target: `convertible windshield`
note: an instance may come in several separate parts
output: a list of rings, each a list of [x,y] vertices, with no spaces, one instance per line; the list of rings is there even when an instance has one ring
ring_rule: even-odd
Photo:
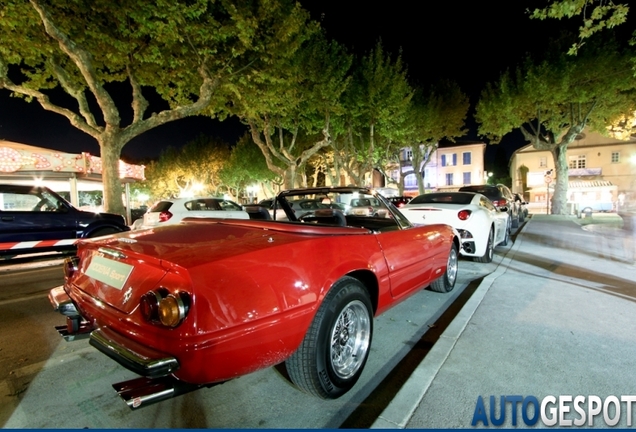
[[[409,202],[409,204],[421,204],[444,203],[449,204],[468,205],[472,200],[475,194],[469,193],[454,192],[456,193],[429,193],[418,196]]]
[[[296,189],[282,192],[277,196],[275,204],[268,210],[274,220],[332,225],[365,227],[377,231],[383,231],[403,228],[411,226],[410,222],[390,203],[370,189],[353,187],[321,187],[315,188]]]
[[[318,191],[312,190],[305,193],[295,193],[285,194],[284,198],[286,202],[291,208],[298,219],[305,214],[318,210],[325,209],[332,209],[337,210],[346,215],[351,215],[386,218],[390,215],[386,205],[370,193],[366,193],[359,191],[348,190],[336,191],[326,189]]]

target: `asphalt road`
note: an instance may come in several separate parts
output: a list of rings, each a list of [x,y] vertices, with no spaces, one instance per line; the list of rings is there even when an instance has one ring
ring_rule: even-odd
[[[42,263],[29,268],[0,267],[0,326],[6,331],[0,332],[0,424],[7,428],[348,428],[369,427],[434,343],[436,338],[482,278],[495,270],[509,246],[497,248],[495,260],[488,265],[460,259],[457,286],[451,293],[443,294],[424,289],[376,319],[370,357],[360,380],[354,389],[338,400],[324,401],[300,392],[285,377],[284,368],[269,368],[211,388],[206,388],[134,411],[130,410],[110,386],[114,383],[137,377],[87,344],[87,340],[65,342],[57,334],[53,327],[64,323],[64,317],[52,311],[46,296],[48,289],[61,284],[62,276],[60,265],[41,269]]]

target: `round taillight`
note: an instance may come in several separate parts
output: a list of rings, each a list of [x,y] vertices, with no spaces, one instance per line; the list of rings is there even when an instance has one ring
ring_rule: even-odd
[[[79,257],[75,256],[71,257],[69,257],[65,258],[63,267],[64,271],[65,278],[67,279],[71,278],[76,271],[78,271],[79,267]]]
[[[170,294],[159,302],[159,311],[158,309],[160,323],[165,326],[174,328],[180,324],[184,319],[188,309],[187,305],[182,295],[176,295]]]
[[[146,321],[153,322],[159,322],[159,303],[161,300],[161,296],[158,292],[150,291],[142,296],[140,300],[140,308],[142,315]]]
[[[168,221],[173,215],[168,211],[164,211],[159,214],[159,221],[162,222]]]
[[[467,210],[462,210],[458,212],[458,218],[463,221],[468,219],[470,217],[471,213],[471,211]]]

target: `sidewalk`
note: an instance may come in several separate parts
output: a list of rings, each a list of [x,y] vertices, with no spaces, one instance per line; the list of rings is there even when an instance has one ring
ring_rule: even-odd
[[[605,402],[608,396],[636,395],[636,282],[636,267],[633,263],[633,239],[625,239],[625,231],[608,225],[580,225],[585,222],[572,216],[533,215],[523,228],[498,268],[486,278],[392,402],[375,422],[371,428],[471,428],[479,396],[483,398],[485,412],[491,428],[490,395],[496,402],[495,417],[500,418],[500,395],[535,396],[540,403],[545,396],[581,395],[586,398],[581,407],[589,414],[588,396],[595,395]],[[521,417],[521,403],[513,416],[512,403],[506,403],[505,418],[502,427],[527,427]],[[561,413],[564,422],[581,418],[570,402]],[[617,427],[627,427],[626,403],[623,403]],[[602,413],[593,417],[593,427],[608,427]],[[607,414],[610,418],[615,415],[609,403]],[[540,417],[535,427],[545,426]],[[528,416],[534,415],[530,405]],[[631,415],[636,418],[636,406]],[[476,427],[485,426],[482,420]]]

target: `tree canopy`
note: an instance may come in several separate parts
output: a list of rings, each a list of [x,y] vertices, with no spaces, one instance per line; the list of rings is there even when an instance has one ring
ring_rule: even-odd
[[[267,74],[267,67],[294,54],[311,25],[308,13],[292,0],[246,0],[239,2],[228,0],[136,0],[127,2],[106,0],[12,1],[1,0],[0,5],[0,87],[28,100],[37,100],[43,108],[66,117],[72,125],[96,139],[101,149],[106,210],[123,213],[118,167],[121,150],[131,139],[159,125],[203,112],[217,116],[224,115],[229,96],[248,81]],[[112,83],[126,83],[128,97],[114,93]],[[156,95],[163,101],[159,104],[149,103]]]
[[[547,7],[534,9],[531,13],[531,18],[544,20],[550,18],[559,19],[577,17],[581,17],[582,23],[579,28],[579,40],[571,45],[568,51],[569,54],[576,54],[588,38],[597,33],[605,29],[611,29],[626,22],[629,9],[629,5],[622,3],[615,3],[611,1],[599,0],[554,0]]]
[[[424,193],[424,178],[423,174],[432,154],[442,139],[448,139],[452,141],[456,138],[462,136],[465,131],[465,122],[470,105],[468,98],[462,91],[456,83],[448,80],[443,80],[424,90],[418,89],[411,105],[410,122],[414,126],[408,137],[410,144],[412,157],[411,164],[414,173],[417,173],[418,194]],[[404,172],[403,177],[410,173]]]
[[[505,135],[518,127],[529,142],[538,150],[547,150],[552,153],[556,170],[555,192],[552,199],[552,213],[565,215],[566,209],[568,178],[567,146],[587,127],[605,133],[611,121],[636,109],[636,82],[631,71],[631,53],[609,44],[586,44],[576,56],[570,56],[555,42],[551,53],[541,60],[528,57],[523,65],[503,74],[498,81],[489,84],[483,92],[476,108],[476,119],[479,124],[479,133],[496,143]]]
[[[201,135],[194,140],[189,142],[181,148],[169,147],[162,152],[157,162],[153,163],[147,167],[147,179],[152,194],[155,198],[168,197],[176,197],[200,195],[211,195],[218,196],[228,191],[228,186],[222,181],[220,174],[230,158],[230,144]]]
[[[268,166],[275,174],[283,179],[287,189],[297,185],[296,173],[320,150],[332,144],[330,130],[333,121],[342,111],[340,98],[348,83],[348,72],[351,62],[351,57],[341,45],[333,41],[329,41],[321,31],[316,30],[308,40],[286,61],[278,63],[275,67],[277,72],[274,79],[254,81],[235,96],[236,102],[231,111],[244,121],[249,127],[252,138],[264,154]]]
[[[401,147],[410,146],[406,138],[415,126],[409,122],[409,110],[414,91],[408,80],[408,72],[400,54],[394,57],[384,49],[380,41],[372,51],[355,60],[351,73],[351,83],[343,94],[344,120],[343,127],[334,141],[335,165],[342,168],[355,183],[364,184],[364,175],[382,167],[398,153]]]
[[[253,186],[261,185],[265,191],[273,184],[282,184],[282,179],[277,176],[273,171],[268,168],[265,158],[259,147],[253,142],[249,134],[245,134],[232,148],[230,156],[219,173],[219,178],[223,183],[232,193],[236,197],[244,196],[245,192],[249,192]],[[273,194],[275,192],[270,189],[269,192]]]

